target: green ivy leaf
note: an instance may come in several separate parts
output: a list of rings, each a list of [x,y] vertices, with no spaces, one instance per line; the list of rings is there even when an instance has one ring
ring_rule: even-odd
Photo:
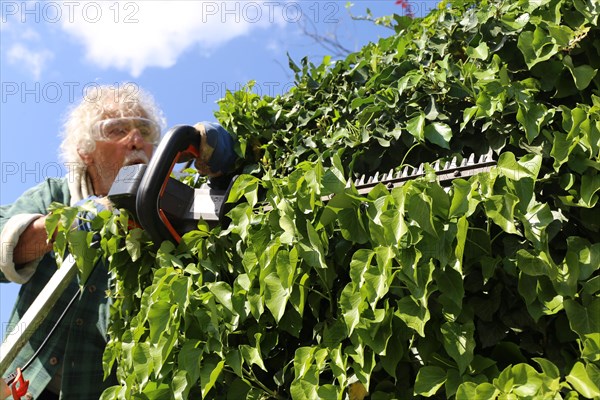
[[[417,140],[422,141],[425,139],[425,121],[426,119],[424,113],[421,112],[420,114],[408,120],[406,128],[409,133],[414,136]]]
[[[594,368],[593,364],[589,364],[586,366],[580,362],[576,362],[570,372],[566,377],[566,380],[580,393],[587,398],[594,398],[600,396],[600,389],[598,383],[593,381],[590,376],[590,372],[597,377],[599,375],[592,372]]]
[[[197,346],[201,343],[191,340],[184,343],[178,355],[178,362],[181,370],[185,371],[188,377],[188,381],[192,384],[196,382],[200,377],[200,367],[203,350]]]
[[[592,363],[596,363],[600,361],[600,333],[593,333],[586,336],[582,343],[583,345],[583,349],[581,354],[583,359],[587,360],[587,361]]]
[[[436,122],[430,124],[425,127],[423,132],[426,139],[435,144],[441,147],[446,149],[450,149],[449,143],[452,138],[452,130],[450,126],[444,123]]]
[[[438,236],[433,222],[432,199],[424,193],[416,193],[408,198],[406,205],[406,212],[409,217],[418,223],[420,227],[434,237]]]
[[[557,271],[548,258],[547,253],[533,253],[523,249],[517,250],[517,267],[525,273],[531,276],[547,276],[554,280],[557,275]]]
[[[180,370],[176,372],[171,383],[172,393],[173,397],[177,400],[183,400],[189,391],[189,388],[187,380],[186,371],[184,370]]]
[[[223,369],[226,360],[221,360],[217,362],[214,360],[210,360],[204,359],[201,366],[200,371],[200,383],[202,395],[203,398],[206,398],[209,391],[213,388]]]
[[[323,187],[327,193],[339,193],[345,189],[347,183],[343,173],[344,169],[341,163],[340,158],[338,154],[334,154],[332,161],[332,167],[327,169],[326,170],[322,178]]]
[[[80,273],[81,281],[82,286],[86,282],[88,278],[93,271],[100,255],[98,249],[91,245],[94,240],[95,233],[80,230],[70,232],[68,236],[69,248],[75,260]]]
[[[530,154],[523,157],[517,161],[513,153],[506,152],[501,154],[498,160],[498,168],[501,174],[512,180],[518,181],[522,179],[529,179],[536,180],[540,170],[542,162],[542,157],[538,155]]]
[[[397,244],[408,231],[408,228],[402,214],[396,210],[387,210],[380,216],[381,223],[383,226],[385,241],[385,243],[392,245]]]
[[[557,44],[562,47],[568,47],[571,41],[574,37],[574,31],[567,26],[548,24],[548,30],[550,35]]]
[[[457,179],[452,181],[451,201],[449,210],[448,215],[449,218],[458,217],[467,214],[469,210],[469,199],[472,187],[471,183],[468,182],[462,179]]]
[[[575,332],[583,339],[588,335],[600,332],[600,318],[598,317],[600,314],[600,299],[596,298],[589,305],[584,306],[574,300],[568,299],[564,301],[564,305],[571,328]]]
[[[527,105],[521,105],[520,103],[516,118],[518,122],[522,125],[525,130],[528,143],[532,143],[535,138],[540,134],[541,128],[552,113],[551,111],[548,111],[547,107],[542,104],[534,104]]]
[[[311,347],[300,347],[295,351],[294,360],[294,366],[295,376],[298,378],[304,377],[309,371],[312,365],[315,348]]]
[[[590,65],[582,65],[574,67],[572,59],[568,54],[563,59],[563,63],[571,73],[575,83],[576,88],[581,91],[587,88],[597,73],[597,69],[592,68]]]
[[[137,261],[141,256],[142,249],[143,231],[140,229],[134,229],[127,234],[126,239],[126,248],[130,256],[132,261]]]
[[[431,318],[428,308],[415,301],[412,296],[407,296],[397,301],[397,310],[395,314],[397,316],[410,328],[422,337],[425,337],[425,325]]]
[[[488,46],[485,42],[481,42],[476,48],[471,47],[467,47],[466,51],[468,56],[471,58],[482,60],[486,60],[488,58],[489,50]]]
[[[559,51],[559,47],[544,30],[544,29],[539,26],[535,28],[534,32],[526,31],[521,32],[519,36],[517,46],[521,51],[525,59],[526,64],[530,69],[538,63],[549,59]]]
[[[164,383],[158,384],[154,382],[150,382],[144,389],[143,393],[145,397],[151,400],[159,400],[168,397],[172,394],[173,390],[168,384]]]
[[[254,347],[247,345],[240,345],[239,349],[242,356],[243,361],[249,366],[256,365],[263,370],[267,371],[262,358],[260,354],[260,348]],[[255,335],[258,347],[258,345],[260,338],[260,334]]]
[[[497,398],[500,391],[491,384],[486,382],[479,384],[472,382],[465,382],[458,387],[456,394],[456,400],[483,399],[488,399],[492,400]]]
[[[290,296],[290,291],[283,286],[279,277],[275,272],[270,274],[265,277],[265,303],[267,307],[271,312],[278,323],[283,316],[287,302]]]
[[[296,231],[296,227],[293,219],[289,215],[283,214],[279,219],[279,225],[284,231],[279,238],[282,244],[292,244],[298,238],[298,234]]]
[[[172,305],[166,301],[157,301],[150,305],[148,313],[148,320],[150,327],[150,339],[153,344],[158,344],[161,336],[167,331],[167,327],[171,318],[172,312],[176,309],[176,305]]]
[[[299,242],[300,252],[304,260],[311,266],[315,268],[327,268],[324,256],[324,250],[321,238],[309,220],[306,223],[306,228],[308,236],[308,243],[304,240]]]
[[[502,393],[515,393],[515,395],[523,397],[530,397],[536,395],[542,384],[542,380],[539,374],[531,366],[521,363],[513,366],[510,366],[503,370],[495,382],[495,385],[499,388]]]
[[[426,397],[430,397],[437,393],[441,386],[446,382],[447,374],[445,370],[439,367],[431,366],[427,366],[420,368],[416,378],[414,390],[416,394]]]
[[[515,208],[519,200],[516,196],[510,193],[507,193],[502,195],[496,195],[492,196],[485,201],[485,206],[488,217],[492,219],[496,225],[502,228],[505,232],[513,234],[520,235],[515,224],[515,218],[514,214]]]
[[[534,361],[539,364],[542,369],[543,375],[544,375],[551,379],[555,380],[560,378],[560,372],[556,365],[550,361],[546,359],[540,358],[534,358]]]
[[[355,291],[353,285],[347,285],[343,290],[340,296],[340,305],[347,328],[349,337],[360,321],[360,311],[359,306],[362,302],[362,297],[359,291]]]
[[[444,269],[438,269],[434,271],[435,281],[441,294],[439,301],[444,307],[444,312],[449,315],[454,315],[456,319],[461,312],[464,293],[463,278],[459,272],[451,268],[447,267]]]
[[[350,263],[350,277],[359,289],[363,285],[364,281],[364,274],[366,270],[370,267],[372,260],[375,255],[375,252],[369,249],[360,249],[353,254],[352,259]]]
[[[233,291],[229,284],[225,282],[216,282],[214,283],[210,283],[207,285],[210,291],[215,297],[215,299],[229,311],[233,314],[237,314],[233,306],[232,298],[233,294]]]
[[[595,207],[598,200],[598,195],[596,194],[600,189],[600,174],[595,173],[591,174],[587,173],[581,178],[581,198],[579,204],[585,207],[591,208]]]
[[[463,374],[471,363],[473,359],[475,346],[474,333],[475,329],[472,322],[461,324],[454,322],[446,322],[441,327],[441,331],[443,335],[443,341],[444,347],[448,353],[454,360],[457,364],[460,373]]]
[[[133,347],[132,352],[132,356],[133,370],[137,380],[141,385],[145,385],[149,378],[150,374],[153,370],[153,361],[151,357],[149,348],[149,344],[144,342],[137,345]]]

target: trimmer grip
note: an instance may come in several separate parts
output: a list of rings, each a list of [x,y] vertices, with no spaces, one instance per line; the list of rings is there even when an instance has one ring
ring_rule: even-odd
[[[136,208],[138,220],[143,229],[148,232],[157,247],[162,241],[167,240],[179,241],[180,237],[166,216],[160,208],[160,201],[174,167],[177,163],[186,161],[191,158],[199,157],[200,136],[196,129],[191,126],[179,125],[172,128],[161,141],[149,163],[137,191],[136,200]]]

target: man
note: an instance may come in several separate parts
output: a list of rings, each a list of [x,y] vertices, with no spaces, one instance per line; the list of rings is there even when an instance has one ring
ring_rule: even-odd
[[[69,167],[69,174],[64,178],[50,178],[28,191],[12,204],[0,207],[0,280],[23,284],[9,323],[14,327],[57,268],[52,251],[52,238],[47,237],[45,226],[48,207],[53,201],[73,206],[87,199],[106,196],[121,166],[148,162],[159,139],[164,120],[153,99],[142,90],[133,91],[103,86],[98,89],[96,95],[82,101],[68,116],[61,145],[62,157]],[[34,399],[98,399],[105,388],[117,384],[114,375],[103,381],[102,356],[106,344],[110,301],[105,295],[110,283],[106,267],[100,263],[88,279],[84,291],[24,374],[30,382],[29,392]],[[234,163],[233,138],[218,124],[203,123],[196,126],[203,140],[197,165],[208,176],[217,176],[228,170]],[[0,372],[5,375],[26,363],[39,347],[78,288],[78,282],[73,281],[8,370]]]

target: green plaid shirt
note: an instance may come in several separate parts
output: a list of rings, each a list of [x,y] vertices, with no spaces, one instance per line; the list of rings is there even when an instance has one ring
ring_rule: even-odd
[[[39,355],[24,373],[24,378],[30,381],[29,391],[35,400],[57,372],[62,372],[61,391],[61,399],[98,399],[105,388],[118,384],[114,375],[103,381],[102,355],[107,342],[107,327],[109,315],[110,300],[106,296],[109,280],[107,268],[100,263],[91,275],[82,294],[72,307]],[[48,206],[53,202],[69,204],[70,195],[66,179],[49,179],[26,192],[15,203],[0,207],[0,232],[10,217],[20,214],[46,214]],[[19,325],[19,320],[57,269],[53,253],[49,253],[44,256],[30,280],[21,287],[9,324],[6,334],[19,334],[25,327]],[[78,290],[78,282],[73,281],[52,309],[45,321],[38,327],[28,343],[21,351],[8,370],[0,372],[5,376],[22,366],[29,360],[45,338],[70,300]],[[5,276],[0,272],[0,281],[7,282]]]

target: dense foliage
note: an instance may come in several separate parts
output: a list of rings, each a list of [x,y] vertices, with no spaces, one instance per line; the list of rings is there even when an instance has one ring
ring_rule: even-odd
[[[600,207],[598,203],[600,184],[600,77],[599,4],[593,0],[488,1],[443,3],[425,19],[391,18],[395,33],[339,61],[289,63],[296,73],[297,87],[276,98],[258,96],[249,89],[225,95],[216,117],[237,137],[245,174],[236,182],[231,200],[237,202],[227,226],[210,228],[203,222],[177,246],[169,242],[152,248],[141,230],[128,228],[127,214],[101,213],[95,223],[102,232],[102,249],[108,256],[115,281],[111,339],[105,354],[106,370],[115,364],[122,386],[109,389],[102,398],[331,399],[406,399],[416,397],[471,399],[520,398],[600,398]],[[444,189],[431,177],[412,181],[391,191],[381,184],[364,197],[345,184],[358,175],[494,151],[498,167]],[[95,257],[94,250],[78,246],[79,257]]]

